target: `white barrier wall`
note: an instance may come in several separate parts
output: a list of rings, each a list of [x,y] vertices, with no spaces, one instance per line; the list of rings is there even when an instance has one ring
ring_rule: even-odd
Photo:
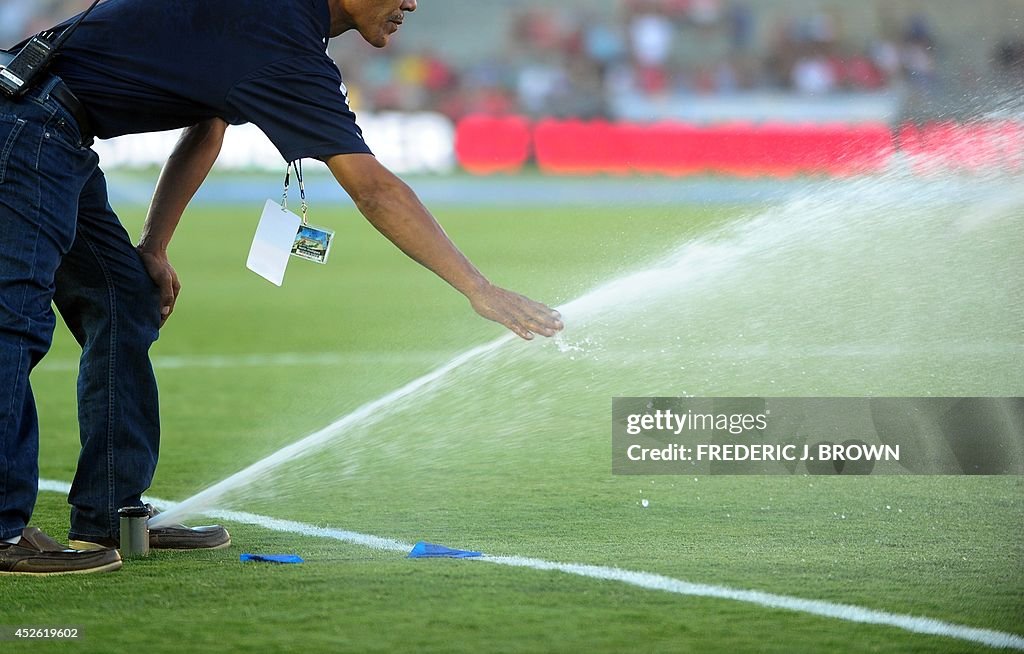
[[[448,173],[454,170],[456,163],[454,149],[455,128],[451,121],[441,114],[424,112],[411,114],[394,113],[360,114],[359,119],[367,143],[382,162],[395,173]],[[106,170],[158,167],[165,162],[180,134],[180,130],[150,134],[130,135],[96,143],[95,149],[101,158],[101,163]],[[278,151],[257,127],[251,124],[229,127],[226,133],[224,145],[216,167],[220,170],[283,170],[284,163]]]

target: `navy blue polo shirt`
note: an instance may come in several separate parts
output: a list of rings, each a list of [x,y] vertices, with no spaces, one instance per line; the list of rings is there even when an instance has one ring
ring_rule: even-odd
[[[107,0],[99,4],[65,44],[54,69],[87,108],[97,136],[103,138],[186,127],[217,116],[232,124],[251,122],[262,129],[287,161],[351,153],[369,153],[353,112],[349,109],[340,71],[326,52],[330,21],[327,0]]]

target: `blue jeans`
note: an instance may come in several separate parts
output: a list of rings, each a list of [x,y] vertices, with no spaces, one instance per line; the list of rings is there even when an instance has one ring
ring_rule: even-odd
[[[141,504],[141,494],[149,487],[157,463],[159,430],[157,386],[147,351],[157,337],[160,320],[159,293],[107,199],[106,182],[94,151],[84,145],[73,117],[48,94],[60,80],[52,76],[24,97],[14,101],[0,94],[0,540],[19,535],[32,515],[38,488],[38,424],[29,375],[50,348],[55,321],[51,304],[55,304],[82,349],[77,390],[81,448],[77,471],[68,500],[72,506],[70,538],[115,537],[119,531],[117,508]]]

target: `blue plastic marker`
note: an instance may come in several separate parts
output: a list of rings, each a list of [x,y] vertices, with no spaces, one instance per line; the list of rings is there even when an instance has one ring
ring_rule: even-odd
[[[409,553],[408,558],[465,558],[480,557],[484,555],[480,552],[448,548],[444,546],[420,541],[413,548]]]
[[[297,564],[305,562],[300,556],[293,554],[254,554],[244,553],[240,555],[240,562],[262,562],[284,564]]]

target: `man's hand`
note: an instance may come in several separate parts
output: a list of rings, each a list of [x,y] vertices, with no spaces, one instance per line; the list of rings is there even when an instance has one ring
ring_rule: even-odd
[[[526,297],[499,287],[488,284],[483,290],[470,296],[470,301],[475,311],[480,315],[503,325],[525,340],[532,340],[536,333],[550,338],[564,327],[559,313],[543,304],[534,301]]]
[[[160,291],[161,320],[160,327],[164,325],[172,312],[181,287],[176,271],[169,262],[166,252],[145,250],[140,245],[137,249],[148,273]]]

